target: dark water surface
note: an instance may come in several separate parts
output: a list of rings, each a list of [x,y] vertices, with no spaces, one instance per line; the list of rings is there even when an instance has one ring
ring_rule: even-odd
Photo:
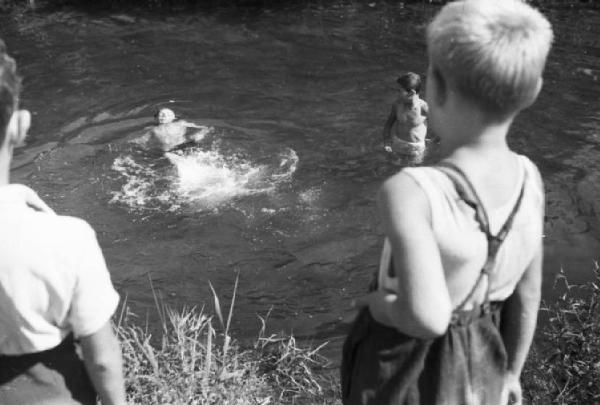
[[[13,180],[32,186],[59,213],[83,217],[95,227],[116,285],[137,314],[155,313],[149,277],[165,302],[173,306],[213,305],[208,280],[228,304],[238,272],[240,285],[232,324],[239,336],[255,336],[260,324],[255,314],[265,315],[272,307],[269,325],[303,337],[338,341],[344,332],[351,299],[363,291],[378,262],[382,238],[373,197],[382,180],[398,169],[388,163],[378,148],[381,130],[393,96],[394,79],[400,70],[426,71],[423,27],[435,11],[435,7],[345,3],[336,5],[257,11],[228,11],[168,16],[115,16],[65,12],[0,17],[0,29],[24,76],[23,106],[32,112],[34,121],[28,144],[15,158]],[[552,279],[562,266],[573,282],[587,279],[600,246],[600,15],[597,11],[549,11],[558,38],[548,64],[545,87],[538,103],[518,119],[509,138],[513,146],[538,164],[545,179],[547,194],[545,297],[552,296]],[[156,108],[167,104],[185,119],[214,128],[199,147],[165,159],[142,154],[128,143],[150,125]]]

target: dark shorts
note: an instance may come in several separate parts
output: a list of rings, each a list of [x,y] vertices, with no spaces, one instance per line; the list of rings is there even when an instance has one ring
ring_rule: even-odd
[[[394,329],[380,324],[374,320],[366,308],[361,311],[354,323],[344,345],[341,372],[343,405],[495,405],[500,401],[506,371],[507,357],[505,347],[499,331],[501,303],[493,303],[486,308],[456,313],[446,334],[436,339],[425,340],[410,337]]]
[[[96,393],[91,383],[83,363],[76,353],[72,336],[68,336],[59,346],[42,352],[13,356],[0,355],[0,404],[21,405],[51,405],[96,404]]]

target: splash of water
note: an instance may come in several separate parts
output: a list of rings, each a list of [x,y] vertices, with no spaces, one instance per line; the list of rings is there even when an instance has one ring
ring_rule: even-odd
[[[130,155],[116,157],[111,168],[119,173],[123,182],[121,189],[113,193],[111,202],[123,204],[133,211],[142,211],[156,209],[175,211],[184,206],[192,206],[199,210],[213,209],[241,197],[274,192],[282,184],[291,181],[299,160],[295,150],[288,149],[278,154],[271,164],[260,164],[236,155],[228,156],[223,154],[217,149],[204,150],[198,147],[193,147],[182,151],[170,152],[164,154],[170,164],[160,167]]]
[[[130,155],[117,157],[113,163],[112,169],[118,172],[124,179],[123,185],[120,191],[114,193],[109,203],[121,203],[135,210],[156,208],[156,202],[164,202],[170,200],[170,193],[166,190],[158,191],[152,180],[158,178],[158,171],[150,165],[141,164],[135,161],[134,157]]]

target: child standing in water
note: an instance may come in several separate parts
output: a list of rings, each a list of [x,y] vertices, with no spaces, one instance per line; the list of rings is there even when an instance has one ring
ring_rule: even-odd
[[[510,150],[506,141],[507,133],[516,115],[534,102],[542,86],[542,75],[553,36],[550,24],[537,10],[518,0],[465,0],[447,3],[426,29],[429,61],[427,96],[430,128],[440,138],[441,160],[436,166],[406,168],[385,181],[377,197],[385,236],[376,289],[356,302],[361,309],[344,344],[342,367],[342,394],[344,405],[418,405],[493,405],[522,404],[522,397],[519,379],[534,333],[541,292],[542,243],[544,200],[542,181],[538,170],[529,159]]]
[[[94,231],[87,222],[77,218],[57,215],[29,188],[23,185],[9,183],[10,165],[14,148],[24,142],[30,123],[30,114],[25,110],[17,110],[20,85],[14,60],[6,53],[4,43],[0,39],[0,404],[97,404],[97,393],[103,404],[122,405],[126,403],[120,346],[111,326],[111,318],[118,304],[119,297],[113,286]],[[83,360],[77,354],[74,343],[76,338],[80,343]]]
[[[411,163],[420,163],[423,159],[425,151],[425,140],[427,133],[426,119],[428,108],[427,103],[419,97],[421,86],[421,79],[419,75],[411,71],[400,76],[397,80],[399,87],[399,94],[398,99],[394,102],[389,116],[385,124],[383,132],[383,141],[385,151],[407,157]]]
[[[208,127],[201,126],[182,120],[177,120],[175,114],[170,108],[162,108],[156,113],[157,125],[151,129],[146,136],[146,140],[151,147],[160,149],[161,151],[166,152],[188,142],[200,142],[210,130]],[[188,128],[201,129],[199,131],[189,134]]]

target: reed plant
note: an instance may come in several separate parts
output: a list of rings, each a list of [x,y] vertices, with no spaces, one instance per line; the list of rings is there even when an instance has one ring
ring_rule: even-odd
[[[324,345],[313,348],[300,346],[294,337],[281,334],[266,335],[266,326],[268,315],[260,318],[262,325],[253,344],[243,347],[229,334],[237,287],[237,279],[227,317],[224,317],[220,301],[213,287],[209,284],[214,300],[214,313],[209,315],[204,308],[187,308],[177,311],[165,306],[155,292],[155,300],[160,322],[158,330],[153,334],[146,325],[143,329],[136,322],[136,317],[124,306],[116,322],[116,327],[122,346],[127,395],[130,404],[210,404],[234,405],[301,404],[339,404],[336,379],[323,372],[330,362],[318,352]]]
[[[559,294],[558,298],[549,303],[543,303],[539,314],[543,319],[536,335],[536,340],[523,373],[523,386],[525,394],[531,404],[556,404],[560,405],[575,404],[585,404],[596,405],[600,403],[600,267],[596,261],[593,268],[593,280],[580,284],[571,284],[562,270],[556,278],[555,289]]]

